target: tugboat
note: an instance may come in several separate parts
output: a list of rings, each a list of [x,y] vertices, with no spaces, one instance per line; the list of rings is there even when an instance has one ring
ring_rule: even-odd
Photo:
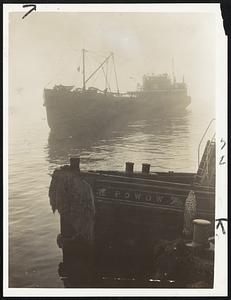
[[[140,288],[145,280],[153,273],[153,260],[154,254],[153,249],[160,244],[160,240],[170,241],[170,247],[166,244],[163,249],[155,254],[158,259],[157,269],[161,272],[167,267],[162,258],[159,258],[161,251],[165,254],[166,259],[170,259],[174,270],[175,261],[179,264],[180,260],[176,261],[174,249],[182,255],[186,261],[191,254],[186,249],[185,242],[175,242],[179,238],[189,242],[194,234],[194,241],[191,248],[198,244],[200,249],[192,252],[196,255],[201,252],[211,256],[209,263],[208,273],[213,272],[213,247],[203,239],[205,235],[198,232],[193,233],[193,226],[202,226],[210,237],[214,237],[215,208],[215,135],[207,142],[196,173],[156,172],[150,172],[150,164],[142,164],[142,172],[133,172],[133,162],[127,162],[125,172],[115,171],[80,171],[81,178],[90,185],[94,194],[96,211],[95,220],[95,230],[96,240],[94,248],[94,269],[96,275],[106,279],[111,277],[120,278],[131,278],[127,282],[128,286],[133,286],[133,278]],[[68,197],[68,190],[71,176],[75,177],[75,165],[79,166],[79,158],[71,158],[71,166],[65,166],[55,170],[52,180],[49,194],[52,207],[59,201],[59,205],[67,208],[71,200]],[[70,220],[65,221],[61,217],[61,234],[58,238],[58,244],[63,250],[63,263],[73,268],[73,260],[79,250],[78,242],[65,246],[60,240],[70,239],[73,233],[73,228],[71,228]],[[198,150],[198,158],[200,158],[200,145],[205,135],[203,135]],[[144,286],[154,286],[148,280]],[[102,280],[98,281],[97,286],[103,286]],[[182,270],[181,280],[184,276],[186,270]],[[92,256],[84,250],[84,255]],[[117,283],[109,282],[109,287]],[[196,257],[189,261],[193,264]],[[204,244],[202,251],[199,244]],[[204,260],[197,265],[204,265]],[[58,190],[62,189],[60,196]],[[122,286],[118,282],[118,288]],[[83,272],[87,269],[85,265]],[[86,261],[90,261],[87,257]]]
[[[180,83],[175,81],[175,75],[172,81],[168,74],[155,75],[143,75],[143,84],[139,86],[139,90],[122,93],[119,90],[118,82],[113,53],[106,57],[100,65],[87,77],[85,73],[85,58],[88,51],[84,49],[82,51],[82,68],[83,82],[82,87],[59,85],[55,85],[52,89],[44,88],[44,106],[46,107],[47,121],[52,132],[77,136],[89,132],[98,131],[104,129],[110,123],[114,121],[121,122],[121,119],[127,121],[145,118],[152,118],[156,115],[163,114],[175,114],[184,111],[186,107],[190,104],[191,100],[187,93],[187,87],[184,80]],[[95,87],[86,87],[90,79],[97,74],[101,69],[105,77],[105,89],[101,90]],[[109,76],[108,66],[109,62],[114,67],[114,71],[117,91],[113,92],[108,78]]]
[[[122,233],[132,227],[135,234],[143,232],[147,236],[154,237],[162,231],[162,236],[171,232],[173,237],[177,238],[179,232],[183,232],[186,200],[189,195],[194,198],[196,202],[195,213],[194,217],[196,218],[209,220],[214,226],[215,212],[215,140],[209,140],[205,148],[197,173],[161,172],[150,172],[150,164],[142,164],[142,172],[133,173],[133,162],[127,162],[125,172],[113,171],[97,171],[81,172],[83,178],[90,183],[93,189],[96,201],[97,217],[96,223],[103,229],[103,231],[115,236],[112,232],[117,232],[119,227],[123,228]]]

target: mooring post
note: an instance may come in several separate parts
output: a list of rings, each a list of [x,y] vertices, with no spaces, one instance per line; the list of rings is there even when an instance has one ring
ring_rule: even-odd
[[[75,170],[79,171],[80,169],[80,158],[78,157],[71,157],[70,160],[70,166],[71,170]]]
[[[193,221],[194,226],[193,237],[193,242],[195,246],[200,246],[205,248],[209,246],[209,239],[208,241],[209,235],[209,227],[211,224],[211,222],[207,220],[200,219],[196,219],[194,220]]]
[[[126,162],[126,169],[125,170],[127,174],[132,174],[133,173],[134,163],[132,162]]]
[[[192,242],[185,244],[190,248],[191,248],[193,255],[197,255],[201,258],[205,257],[203,258],[209,259],[207,258],[212,258],[214,254],[214,249],[209,240],[209,228],[211,224],[211,222],[207,220],[201,219],[194,219],[193,222],[193,238]]]
[[[142,165],[142,173],[145,174],[149,174],[150,172],[150,164],[144,163]]]
[[[66,237],[68,238],[72,236],[74,232],[73,228],[70,223],[68,218],[64,215],[60,214],[60,222],[61,234],[64,238]],[[80,171],[80,166],[79,168],[80,162],[80,158],[78,157],[71,157],[70,160],[70,170],[73,171]],[[68,201],[68,199],[65,199],[65,201]]]
[[[73,254],[74,254],[72,250],[73,246],[65,242],[69,240],[75,235],[75,231],[67,214],[60,214],[60,220],[61,240],[59,236],[57,239],[57,242],[62,249],[63,253],[63,263],[68,264],[72,263],[73,259]],[[70,166],[69,170],[72,172],[79,172],[80,170],[80,166],[79,168],[80,162],[80,158],[78,157],[71,157],[70,160]],[[66,202],[69,199],[65,199]],[[58,243],[60,239],[61,243]]]

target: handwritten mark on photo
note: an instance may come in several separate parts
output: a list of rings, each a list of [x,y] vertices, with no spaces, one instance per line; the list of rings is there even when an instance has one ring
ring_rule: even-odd
[[[224,224],[221,222],[226,221],[226,222],[229,221],[225,218],[221,218],[217,219],[214,221],[218,222],[216,226],[216,228],[217,230],[220,226],[222,230],[223,235],[224,234],[226,234],[226,232],[224,228]]]
[[[36,5],[30,4],[26,4],[22,6],[24,7],[22,8],[33,7],[21,18],[23,19],[27,16],[33,11],[36,11]]]

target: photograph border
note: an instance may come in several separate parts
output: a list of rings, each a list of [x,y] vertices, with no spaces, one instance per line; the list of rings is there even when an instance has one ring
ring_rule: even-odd
[[[3,180],[3,194],[4,198],[3,205],[3,252],[4,256],[3,265],[3,288],[4,296],[76,296],[80,297],[91,296],[166,296],[227,296],[228,286],[228,256],[228,234],[223,234],[220,227],[215,228],[215,253],[214,276],[214,289],[162,289],[157,288],[153,289],[147,288],[126,289],[94,288],[87,289],[83,288],[79,289],[66,288],[8,288],[9,269],[8,217],[9,212],[8,203],[8,95],[9,91],[8,80],[9,75],[8,60],[9,43],[8,21],[9,13],[16,11],[25,13],[25,8],[20,4],[4,4],[3,17],[3,128],[3,169],[4,173]],[[66,4],[36,4],[37,8],[32,14],[46,11],[63,12],[87,12],[91,11],[98,12],[171,12],[189,12],[214,13],[216,16],[216,81],[216,206],[215,219],[228,218],[228,201],[227,189],[228,185],[227,172],[227,164],[219,165],[219,159],[223,154],[227,162],[228,157],[227,147],[221,150],[221,139],[228,142],[227,121],[227,109],[228,101],[227,88],[228,76],[227,72],[228,60],[228,53],[227,49],[228,41],[224,33],[223,22],[219,3],[202,4],[200,3],[185,4],[181,3],[169,4],[152,3],[144,4],[84,4]],[[228,225],[224,222],[226,233]]]

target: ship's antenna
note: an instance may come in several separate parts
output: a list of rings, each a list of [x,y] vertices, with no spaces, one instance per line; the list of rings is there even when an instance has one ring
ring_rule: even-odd
[[[87,89],[86,88],[85,75],[85,51],[87,50],[83,49],[82,48],[83,62],[83,90]]]
[[[114,59],[114,55],[112,52],[111,54],[114,67],[115,79],[116,79],[117,93],[119,94],[118,80],[117,77],[115,63]]]
[[[172,58],[172,73],[173,83],[175,84],[176,81],[174,67],[174,58]]]

